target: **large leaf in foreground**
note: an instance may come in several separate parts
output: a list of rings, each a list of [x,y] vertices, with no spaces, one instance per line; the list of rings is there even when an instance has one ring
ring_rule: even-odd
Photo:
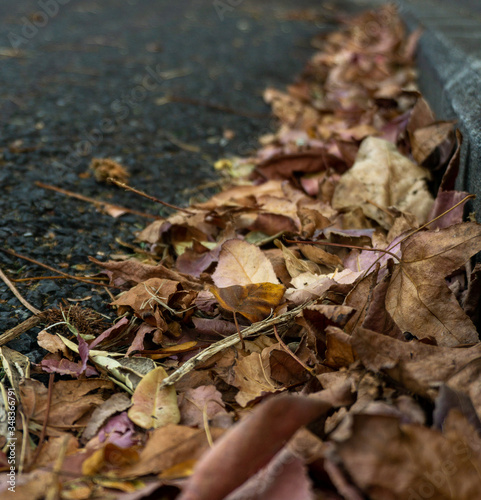
[[[243,419],[233,427],[206,453],[202,457],[196,466],[194,472],[185,485],[179,500],[220,500],[243,483],[268,463],[300,427],[327,413],[332,407],[332,402],[321,392],[318,397],[311,397],[286,395],[269,399],[254,409],[251,415]]]
[[[452,346],[479,342],[478,335],[475,327],[463,310],[443,279],[449,274],[460,268],[470,257],[481,250],[481,225],[474,223],[462,223],[441,230],[416,233],[402,243],[402,262],[395,267],[386,296],[386,309],[402,331],[408,331],[418,338],[434,337],[440,346]]]

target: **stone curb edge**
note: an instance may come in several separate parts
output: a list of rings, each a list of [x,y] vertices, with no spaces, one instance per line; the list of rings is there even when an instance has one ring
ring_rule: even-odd
[[[464,139],[457,188],[478,195],[469,209],[476,212],[478,221],[481,221],[481,16],[448,0],[397,0],[396,4],[410,31],[420,27],[424,30],[418,45],[417,62],[419,73],[419,87],[435,112],[438,119],[455,119]]]

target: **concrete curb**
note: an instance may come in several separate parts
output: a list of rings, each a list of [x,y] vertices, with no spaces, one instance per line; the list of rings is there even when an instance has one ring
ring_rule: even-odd
[[[481,221],[481,14],[470,7],[470,1],[462,0],[454,4],[444,0],[396,0],[399,10],[410,30],[420,27],[424,29],[418,49],[419,83],[421,90],[439,119],[456,119],[464,138],[461,161],[461,167],[457,188],[476,194],[477,198],[470,208],[476,211],[478,221]]]

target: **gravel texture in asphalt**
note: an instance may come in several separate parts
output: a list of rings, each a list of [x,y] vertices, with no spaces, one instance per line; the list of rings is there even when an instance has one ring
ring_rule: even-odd
[[[258,136],[272,128],[269,110],[261,98],[265,86],[283,88],[295,79],[311,54],[310,39],[314,35],[333,26],[328,20],[293,19],[292,12],[318,4],[312,1],[219,2],[187,0],[168,1],[140,0],[40,1],[20,0],[0,3],[0,127],[0,245],[75,275],[96,271],[88,262],[89,255],[102,259],[126,251],[115,238],[132,243],[135,231],[143,228],[149,220],[130,214],[115,219],[100,212],[91,204],[38,187],[35,182],[50,184],[87,196],[157,215],[166,213],[162,207],[116,187],[98,183],[87,168],[94,157],[111,158],[123,164],[131,174],[130,184],[167,202],[186,205],[192,195],[202,197],[210,192],[203,185],[218,178],[211,164],[220,157],[245,154],[256,147]],[[103,289],[68,280],[42,280],[15,283],[22,295],[40,311],[59,304],[64,299],[87,299],[82,304],[108,315],[110,298]],[[0,281],[0,332],[10,329],[31,315],[18,301],[4,283]],[[50,271],[0,252],[0,266],[11,279],[51,275]],[[38,359],[34,329],[10,343],[9,346]],[[165,103],[165,95],[174,95],[182,101]],[[217,104],[221,109],[198,104]]]

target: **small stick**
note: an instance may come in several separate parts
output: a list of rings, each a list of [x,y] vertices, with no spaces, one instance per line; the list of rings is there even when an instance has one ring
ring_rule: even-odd
[[[71,275],[34,259],[20,254],[10,249],[0,248],[0,251],[14,256],[18,258],[32,263],[68,278],[88,284],[99,286],[108,286],[112,288],[120,288],[113,285],[91,281],[84,278]]]
[[[163,380],[158,389],[160,389],[174,384],[197,366],[211,357],[215,354],[239,342],[239,335],[236,333],[213,344],[188,360],[179,368]],[[242,337],[245,338],[262,331],[272,326],[292,320],[298,314],[306,307],[315,303],[317,299],[304,303],[297,307],[278,316],[254,324],[242,330]]]
[[[51,190],[79,200],[83,201],[99,206],[103,207],[106,209],[114,209],[126,212],[131,214],[140,216],[145,218],[156,219],[162,219],[162,217],[142,212],[117,205],[102,201],[89,197],[55,186],[37,181],[34,183],[41,188]]]
[[[187,209],[170,204],[153,196],[149,195],[144,192],[134,188],[122,182],[116,180],[110,177],[109,176],[108,181],[116,185],[143,197],[167,207],[176,210],[181,211],[190,215],[194,215],[195,214]]]
[[[10,329],[6,331],[0,335],[0,346],[2,346],[19,336],[23,333],[38,325],[42,321],[38,316],[34,315],[29,318],[21,323]]]
[[[25,299],[24,299],[20,293],[17,289],[9,279],[3,272],[0,268],[0,277],[5,283],[17,298],[22,304],[22,305],[32,312],[33,314],[37,315],[41,313],[41,311],[36,308],[32,305]]]

